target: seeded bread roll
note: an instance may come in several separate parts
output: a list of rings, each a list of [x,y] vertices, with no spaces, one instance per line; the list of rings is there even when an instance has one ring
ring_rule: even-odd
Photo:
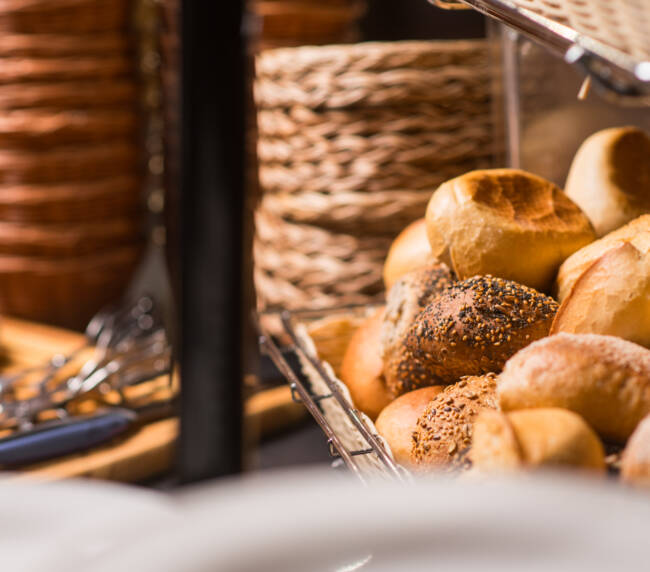
[[[375,423],[378,432],[388,443],[396,461],[404,466],[409,467],[412,461],[411,452],[413,442],[412,437],[417,421],[429,403],[443,390],[443,386],[430,386],[404,394],[385,407],[379,415]]]
[[[598,236],[603,236],[642,214],[650,212],[650,136],[639,128],[629,126],[602,130],[592,135],[584,141],[575,156],[569,172],[565,187],[566,194],[581,208],[591,221]]]
[[[561,302],[567,297],[582,274],[593,264],[607,252],[629,242],[644,255],[650,251],[650,215],[643,215],[615,231],[608,234],[602,238],[584,247],[569,257],[560,267],[557,278],[557,298]]]
[[[341,379],[349,389],[355,407],[374,420],[381,411],[392,399],[387,391],[382,372],[383,366],[381,351],[380,335],[384,312],[384,308],[381,308],[361,325],[353,335],[346,349],[341,366]]]
[[[553,183],[524,171],[508,169],[474,171],[446,182],[433,193],[427,208],[426,216],[427,232],[433,256],[449,265],[460,280],[478,274],[488,274],[512,280],[544,292],[550,291],[559,266],[571,254],[595,239],[593,228],[584,213]]]
[[[450,285],[420,313],[404,338],[403,344],[392,360],[383,364],[387,388],[395,396],[422,386],[454,383],[464,375],[476,375],[500,371],[509,357],[533,341],[547,335],[558,304],[548,296],[514,282],[488,276],[478,276]]]
[[[385,313],[381,331],[382,354],[384,365],[389,364],[400,355],[404,339],[418,314],[449,285],[453,283],[454,278],[448,267],[443,263],[438,263],[411,271],[401,277],[394,285],[388,293]]]
[[[627,242],[605,253],[582,274],[562,303],[552,325],[551,334],[563,332],[570,333],[588,333],[614,335],[650,348],[650,252],[642,253],[631,243]]]
[[[473,443],[469,455],[473,468],[483,472],[501,472],[515,469],[554,466],[575,466],[603,471],[605,467],[603,446],[597,436],[579,415],[565,409],[553,408],[517,410],[508,414],[497,411],[484,411],[478,417],[473,427]]]
[[[427,236],[425,220],[423,218],[417,220],[406,227],[396,238],[389,249],[383,270],[383,277],[386,290],[390,290],[397,280],[406,273],[425,265],[435,263],[436,259],[432,255]]]
[[[537,341],[519,352],[507,362],[498,380],[498,392],[501,409],[505,411],[544,407],[556,407],[568,409],[582,416],[589,425],[604,439],[616,442],[625,442],[642,418],[650,412],[650,350],[616,337],[592,334],[568,334],[562,333]]]
[[[650,487],[650,416],[646,416],[639,424],[634,431],[627,443],[622,455],[621,462],[621,478],[626,482],[646,487]]]
[[[466,465],[466,455],[472,441],[472,424],[479,413],[486,409],[495,409],[497,401],[496,394],[496,383],[494,373],[481,376],[470,376],[462,378],[458,383],[447,387],[431,401],[417,422],[416,428],[413,434],[412,463],[418,470],[428,470],[445,468],[460,468]]]

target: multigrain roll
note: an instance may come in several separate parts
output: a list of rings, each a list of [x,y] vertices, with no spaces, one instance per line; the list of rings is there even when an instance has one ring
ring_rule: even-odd
[[[426,225],[424,218],[417,220],[409,225],[399,234],[390,247],[383,269],[383,278],[386,290],[390,290],[395,282],[406,273],[425,265],[435,263],[436,259],[432,255],[427,236]]]
[[[443,386],[430,386],[407,393],[399,397],[384,408],[377,418],[375,425],[379,433],[388,443],[395,459],[399,463],[407,467],[411,466],[412,462],[411,452],[413,441],[412,437],[418,420],[428,405],[444,388]]]
[[[388,390],[396,396],[422,386],[454,383],[464,375],[477,375],[500,371],[507,360],[519,350],[534,341],[547,335],[558,305],[552,298],[514,282],[490,276],[478,276],[450,285],[419,314],[405,336],[399,352],[395,352],[393,359],[384,362],[384,374]]]
[[[384,308],[380,308],[359,327],[352,337],[344,355],[341,367],[341,379],[349,389],[355,407],[374,420],[381,411],[392,399],[387,391],[382,372],[383,368],[380,337],[384,312]]]
[[[565,409],[551,408],[521,410],[508,413],[497,411],[484,411],[477,418],[473,428],[473,442],[469,456],[473,468],[481,472],[503,472],[518,469],[528,469],[553,466],[574,466],[602,471],[605,469],[604,450],[599,438],[580,416]]]
[[[405,336],[412,325],[417,315],[454,281],[454,277],[445,263],[438,263],[410,271],[401,277],[394,285],[388,293],[385,313],[381,331],[382,356],[384,364],[391,363],[400,354]]]
[[[508,169],[474,171],[446,182],[433,193],[427,208],[426,216],[427,232],[433,256],[449,265],[460,280],[478,274],[488,274],[516,281],[544,292],[550,291],[559,266],[571,254],[595,239],[593,228],[584,213],[553,183],[524,171]]]
[[[650,350],[616,337],[591,334],[569,334],[561,333],[538,341],[520,351],[507,362],[498,380],[499,403],[503,411],[533,408],[558,407],[568,409],[582,416],[589,425],[604,439],[622,443],[629,437],[642,418],[650,412]]]
[[[570,293],[563,301],[554,320],[551,330],[551,334],[563,332],[570,333],[588,333],[614,335],[650,348],[650,252],[641,253],[632,243],[626,242],[607,252],[592,264],[577,280]]]
[[[650,416],[646,416],[639,424],[634,431],[627,443],[622,455],[621,462],[621,477],[623,481],[639,486],[650,487]]]
[[[583,211],[591,221],[598,236],[603,236],[642,214],[650,212],[650,136],[637,127],[629,126],[606,129],[598,132],[585,140],[574,157],[565,186],[565,192]]]
[[[567,297],[582,274],[593,264],[607,252],[629,242],[644,255],[650,251],[650,215],[644,215],[635,219],[624,226],[610,233],[598,240],[584,247],[569,257],[560,267],[558,272],[556,289],[557,299],[561,302]]]
[[[495,409],[497,404],[496,389],[496,378],[493,373],[482,376],[470,376],[462,378],[458,383],[447,387],[431,401],[418,420],[413,436],[412,463],[417,470],[431,470],[445,468],[463,468],[466,464],[466,456],[472,441],[472,424],[479,413],[487,409]]]

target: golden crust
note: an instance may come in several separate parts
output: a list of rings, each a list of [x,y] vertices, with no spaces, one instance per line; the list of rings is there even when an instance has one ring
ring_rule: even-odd
[[[381,411],[392,400],[387,391],[383,376],[383,363],[381,357],[381,348],[380,335],[384,312],[384,308],[381,308],[361,325],[351,338],[343,358],[341,369],[341,379],[349,389],[355,407],[374,420]]]
[[[644,254],[650,251],[650,215],[642,215],[620,228],[608,234],[602,238],[584,247],[565,260],[558,271],[556,291],[558,300],[562,302],[568,295],[581,275],[598,259],[610,250],[618,247],[627,242],[631,243],[638,250]]]
[[[552,325],[551,334],[562,332],[573,333],[588,333],[614,335],[650,348],[650,253],[643,254],[630,243],[626,242],[609,250],[592,264],[577,280],[570,293],[563,301]]]
[[[470,455],[474,468],[485,472],[549,466],[576,466],[603,471],[605,467],[603,446],[597,436],[579,415],[565,409],[553,408],[519,410],[509,413],[494,411],[483,412],[477,419],[474,425],[473,443]]]
[[[433,256],[449,264],[460,279],[479,274],[489,274],[513,280],[542,291],[550,291],[559,265],[570,255],[596,238],[589,221],[582,211],[553,183],[524,171],[508,169],[474,171],[446,182],[433,193],[426,211],[427,232]]]
[[[405,274],[424,265],[435,263],[436,259],[432,255],[427,236],[425,219],[421,218],[408,225],[396,238],[389,249],[383,268],[383,278],[386,290],[390,290],[397,280]]]
[[[582,416],[601,437],[617,442],[625,442],[641,419],[650,412],[650,350],[616,337],[592,334],[568,334],[562,333],[539,340],[520,351],[508,361],[498,379],[498,392],[501,409],[507,411],[530,408],[555,407],[568,409]]]
[[[416,427],[417,421],[427,406],[444,388],[440,386],[430,386],[407,393],[399,397],[384,408],[377,418],[375,425],[380,435],[386,439],[397,462],[407,467],[411,465],[412,434]]]
[[[647,487],[650,486],[650,416],[646,416],[639,424],[634,431],[627,443],[622,455],[621,462],[621,479],[627,482]]]
[[[632,219],[650,211],[650,136],[637,127],[628,126],[607,129],[597,132],[585,140],[575,155],[566,183],[566,194],[578,204],[590,219],[599,237],[618,228]]]

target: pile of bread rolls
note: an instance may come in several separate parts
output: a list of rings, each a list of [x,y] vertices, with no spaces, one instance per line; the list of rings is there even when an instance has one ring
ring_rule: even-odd
[[[407,227],[394,242],[385,264],[386,303],[354,333],[343,360],[340,376],[349,388],[355,406],[373,419],[397,461],[415,471],[452,470],[488,473],[554,466],[571,466],[595,472],[619,471],[626,481],[650,484],[650,160],[650,136],[635,127],[607,129],[588,138],[575,156],[565,190],[529,172],[507,169],[473,171],[446,182],[433,192],[424,218]]]

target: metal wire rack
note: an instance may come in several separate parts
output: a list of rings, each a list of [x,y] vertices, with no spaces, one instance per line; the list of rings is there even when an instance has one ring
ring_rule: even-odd
[[[621,104],[629,103],[650,105],[650,65],[649,44],[650,30],[642,30],[650,21],[650,5],[644,6],[634,0],[618,0],[614,4],[602,1],[586,4],[578,0],[568,0],[553,3],[543,0],[429,0],[432,4],[445,9],[465,9],[472,8],[526,36],[563,57],[565,61],[582,69],[605,95]],[[624,8],[630,6],[629,11],[633,14],[641,14],[641,23],[637,22],[634,30],[626,28],[627,21],[623,18],[616,19],[612,14],[620,8],[619,4]],[[621,39],[627,38],[634,34],[639,38],[640,49],[631,51],[624,46]],[[585,11],[592,11],[586,24]],[[601,28],[591,25],[593,21],[601,23]],[[606,43],[604,37],[610,38]],[[578,17],[571,17],[577,13]]]
[[[289,383],[294,401],[304,405],[323,431],[328,441],[330,453],[335,459],[340,459],[364,484],[372,477],[382,477],[402,481],[410,481],[410,474],[395,462],[379,436],[369,428],[370,423],[365,416],[356,409],[341,389],[341,383],[336,379],[331,370],[319,357],[300,334],[297,324],[302,319],[321,317],[325,315],[322,311],[304,311],[294,312],[282,311],[278,315],[283,331],[291,342],[291,349],[296,355],[302,367],[291,364],[278,343],[262,324],[262,320],[257,319],[261,347],[268,355]],[[333,424],[332,417],[323,409],[324,402],[329,402],[342,412],[348,422],[345,430]],[[312,380],[315,373],[318,378],[320,387],[328,389],[324,392],[315,392],[313,382],[303,374],[306,367],[311,370]],[[358,446],[349,446],[352,441]]]

